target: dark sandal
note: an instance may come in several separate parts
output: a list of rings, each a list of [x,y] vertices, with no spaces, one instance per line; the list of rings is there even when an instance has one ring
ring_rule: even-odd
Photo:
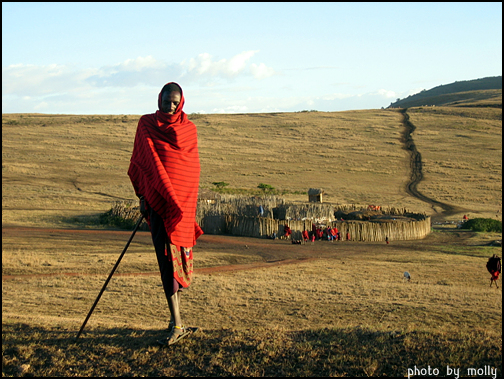
[[[175,326],[170,334],[166,339],[160,340],[159,339],[158,343],[164,346],[171,345],[177,342],[186,336],[192,333],[193,331],[192,329],[185,327],[179,327]]]

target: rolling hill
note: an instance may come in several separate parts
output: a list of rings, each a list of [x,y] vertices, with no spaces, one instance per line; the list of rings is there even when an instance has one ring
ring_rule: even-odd
[[[497,76],[465,81],[458,81],[450,84],[437,86],[429,90],[424,90],[419,93],[397,101],[391,104],[386,108],[406,108],[420,106],[458,106],[471,107],[475,106],[482,107],[493,107],[502,108],[502,76]]]
[[[443,207],[432,206],[432,200],[481,216],[494,217],[502,202],[502,109],[494,107],[440,107],[408,108],[407,115],[397,109],[336,112],[307,112],[289,113],[214,115],[190,114],[189,118],[194,121],[198,128],[201,169],[200,187],[213,190],[213,182],[225,181],[233,191],[253,191],[261,183],[271,185],[290,201],[308,201],[308,188],[320,188],[325,191],[324,202],[336,204],[374,204],[398,207],[429,214],[443,214]],[[72,115],[2,114],[2,224],[55,226],[74,218],[108,211],[115,201],[136,198],[127,173],[139,115]],[[412,180],[411,151],[406,146],[406,115],[416,129],[409,128],[417,153],[421,154],[422,178],[417,189],[426,199],[420,199],[410,194],[406,188]]]

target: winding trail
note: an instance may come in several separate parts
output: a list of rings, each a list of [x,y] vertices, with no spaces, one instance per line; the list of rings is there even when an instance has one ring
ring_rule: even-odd
[[[421,193],[417,188],[418,184],[423,180],[422,163],[422,158],[415,145],[412,135],[416,128],[411,122],[407,113],[407,108],[403,108],[400,112],[403,116],[404,131],[401,140],[404,149],[410,152],[410,170],[411,168],[410,178],[405,187],[407,193],[416,198],[431,205],[436,214],[432,216],[432,220],[438,220],[447,216],[463,212],[463,209],[449,204],[444,203],[428,197]],[[442,213],[437,213],[436,206],[444,210]]]

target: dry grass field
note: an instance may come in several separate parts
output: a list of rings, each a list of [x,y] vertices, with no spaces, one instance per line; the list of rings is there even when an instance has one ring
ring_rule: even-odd
[[[288,242],[238,237],[203,235],[195,247],[195,282],[182,297],[182,317],[187,324],[201,328],[197,333],[168,349],[157,348],[155,341],[165,335],[169,314],[148,232],[138,232],[78,342],[74,338],[131,232],[108,229],[91,224],[98,214],[108,211],[114,201],[135,198],[127,173],[138,116],[96,116],[21,114],[2,115],[2,376],[407,376],[409,368],[437,368],[444,377],[448,366],[466,377],[468,368],[498,368],[497,375],[502,377],[502,289],[490,288],[485,263],[492,254],[501,255],[501,249],[488,244],[503,237],[501,233],[476,233],[438,225],[425,240],[382,243],[316,241],[302,246]],[[198,127],[202,169],[201,187],[212,188],[212,182],[227,181],[235,189],[254,189],[262,182],[287,192],[283,197],[294,202],[306,201],[309,187],[325,189],[325,200],[335,204],[374,204],[399,207],[432,215],[436,220],[458,221],[464,215],[501,219],[502,187],[502,109],[474,107],[417,107],[406,111],[416,129],[412,135],[423,162],[423,178],[417,189],[427,197],[454,207],[458,212],[450,213],[406,193],[411,172],[409,153],[403,147],[403,115],[397,110],[219,115],[189,115]],[[412,282],[403,281],[403,271],[411,272]]]

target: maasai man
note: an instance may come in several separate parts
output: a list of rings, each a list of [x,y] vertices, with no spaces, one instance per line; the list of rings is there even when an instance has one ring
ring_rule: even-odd
[[[140,199],[142,211],[149,225],[158,262],[165,294],[171,315],[169,326],[169,337],[158,342],[163,345],[173,344],[192,331],[182,324],[180,313],[180,297],[182,288],[187,288],[191,282],[193,270],[193,256],[192,247],[196,244],[196,240],[203,232],[195,221],[200,171],[196,126],[190,121],[182,110],[184,105],[184,97],[181,87],[175,83],[168,83],[162,89],[158,98],[158,112],[141,116],[138,124],[131,161],[128,172],[136,194]]]

